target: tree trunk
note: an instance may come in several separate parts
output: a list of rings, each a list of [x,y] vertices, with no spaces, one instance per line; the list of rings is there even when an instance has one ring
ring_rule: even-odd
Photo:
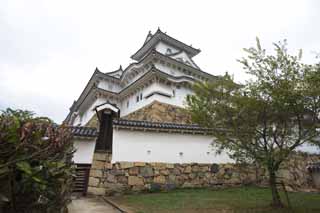
[[[280,208],[283,207],[277,187],[276,179],[276,175],[274,169],[270,168],[269,169],[269,181],[270,187],[272,194],[272,206],[276,208]]]

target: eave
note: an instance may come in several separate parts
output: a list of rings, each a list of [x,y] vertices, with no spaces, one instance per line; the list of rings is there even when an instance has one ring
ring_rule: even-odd
[[[99,80],[99,78],[103,78],[113,80],[119,82],[120,80],[121,79],[103,73],[96,68],[86,85],[85,87],[78,98],[77,101],[74,102],[67,117],[74,112],[78,110],[80,106],[84,99],[86,99],[86,98],[97,80]]]
[[[139,86],[141,82],[152,78],[154,76],[152,75],[157,75],[160,77],[164,77],[167,79],[171,79],[176,80],[178,81],[173,81],[178,83],[187,82],[189,83],[197,81],[197,80],[191,77],[187,76],[174,76],[164,72],[154,67],[151,67],[149,71],[145,73],[140,77],[119,92],[114,92],[97,87],[96,88],[97,90],[102,91],[103,91],[112,95],[116,95],[121,96],[125,94],[125,92],[129,90],[134,88],[135,86]],[[180,82],[177,80],[181,80]]]
[[[193,134],[210,135],[212,131],[212,129],[202,127],[196,124],[184,124],[172,123],[154,122],[138,120],[137,120],[136,120],[115,119],[114,121],[113,119],[113,124],[114,128],[118,130],[121,129],[133,131],[146,131],[161,132],[176,133],[189,134]]]
[[[150,54],[150,55],[152,54],[157,57],[161,57],[172,62],[173,63],[175,63],[181,65],[181,66],[187,68],[185,69],[190,69],[194,71],[194,73],[199,72],[202,74],[206,75],[209,78],[215,78],[215,79],[219,77],[214,75],[213,75],[202,70],[189,65],[175,59],[161,53],[155,50],[153,50]]]
[[[98,137],[98,130],[96,128],[86,127],[72,126],[68,127],[68,128],[73,136],[79,138],[94,138]]]

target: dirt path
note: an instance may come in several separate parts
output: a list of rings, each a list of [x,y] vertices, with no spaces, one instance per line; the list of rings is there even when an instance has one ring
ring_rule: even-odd
[[[121,212],[113,207],[109,204],[105,202],[102,198],[96,197],[82,197],[72,200],[72,203],[68,206],[69,212],[70,213],[121,213]]]

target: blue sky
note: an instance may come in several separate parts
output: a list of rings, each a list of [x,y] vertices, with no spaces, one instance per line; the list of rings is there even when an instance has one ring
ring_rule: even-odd
[[[14,0],[1,0],[0,8],[0,110],[7,107],[27,109],[31,110],[42,116],[48,116],[59,123],[64,119],[73,100],[77,99],[96,67],[105,72],[114,71],[121,64],[125,67],[131,62],[130,57],[142,44],[149,30],[155,31],[159,27],[170,35],[203,51],[194,59],[203,70],[216,75],[223,74],[227,71],[234,75],[236,81],[242,82],[249,77],[244,74],[240,64],[235,61],[245,55],[242,49],[255,45],[255,37],[259,36],[263,47],[272,50],[272,43],[287,38],[289,44],[289,48],[292,53],[297,53],[299,48],[304,49],[304,61],[308,63],[315,63],[315,52],[320,52],[320,32],[319,28],[320,12],[320,1],[277,1],[273,0],[261,1],[246,0],[240,1],[195,1],[165,0],[155,3],[146,0],[134,1],[78,1]]]

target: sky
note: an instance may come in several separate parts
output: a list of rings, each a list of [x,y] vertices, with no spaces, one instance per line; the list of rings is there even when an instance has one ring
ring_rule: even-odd
[[[31,110],[40,116],[48,116],[56,122],[61,123],[67,115],[72,102],[78,98],[96,67],[103,72],[115,71],[121,64],[124,68],[132,61],[129,57],[141,47],[149,31],[155,32],[158,27],[169,35],[185,43],[201,49],[201,53],[193,58],[203,71],[216,75],[220,75],[226,72],[233,75],[236,82],[244,82],[248,77],[237,60],[246,55],[242,48],[254,47],[256,35],[260,38],[262,46],[272,53],[272,43],[282,40],[287,38],[289,51],[296,55],[299,49],[303,49],[303,60],[307,63],[315,63],[315,53],[320,52],[320,1],[277,0],[255,1],[243,0],[225,1],[201,0],[194,1],[178,0],[99,1],[93,0],[88,1],[32,0],[0,0],[0,111],[8,107]]]

